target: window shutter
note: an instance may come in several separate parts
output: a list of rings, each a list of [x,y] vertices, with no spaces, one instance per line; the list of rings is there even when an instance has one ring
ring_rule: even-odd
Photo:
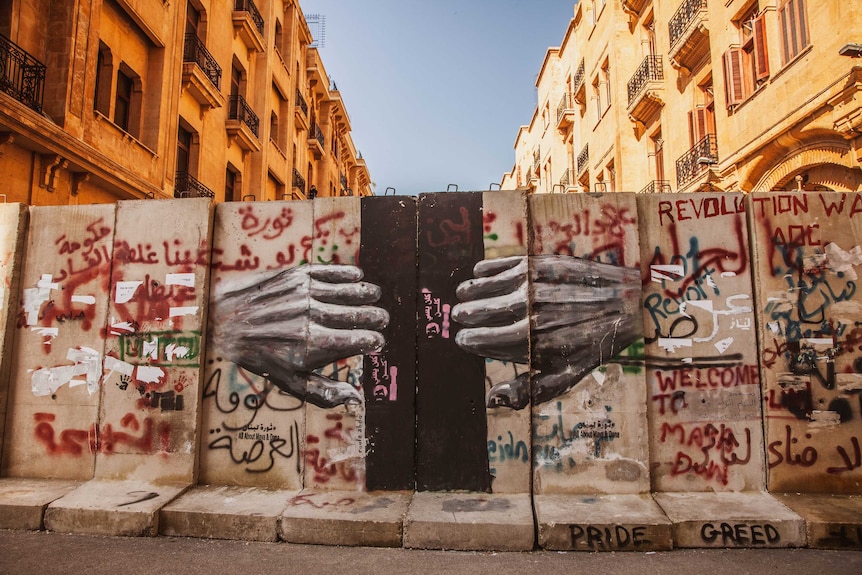
[[[688,123],[690,140],[689,144],[692,148],[697,141],[696,124],[693,111],[688,111]]]
[[[706,109],[702,106],[697,106],[694,111],[694,119],[696,131],[696,142],[697,142],[704,138],[708,133],[706,117]]]
[[[766,36],[764,16],[760,15],[752,21],[754,65],[755,71],[755,80],[759,81],[769,77],[769,69]]]
[[[734,106],[740,103],[744,100],[743,65],[742,50],[739,48],[731,48],[723,55],[726,96],[726,103],[728,107]]]

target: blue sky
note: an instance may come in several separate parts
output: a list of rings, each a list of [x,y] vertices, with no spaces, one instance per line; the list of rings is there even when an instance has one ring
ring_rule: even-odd
[[[304,13],[319,13],[326,16],[326,38],[321,54],[326,69],[340,90],[352,122],[353,140],[367,162],[376,193],[382,195],[387,187],[395,187],[398,194],[417,195],[422,192],[446,190],[449,184],[457,184],[460,191],[488,189],[490,183],[497,183],[514,162],[514,141],[520,126],[529,123],[536,105],[536,78],[548,46],[559,46],[573,12],[575,0],[299,0]]]

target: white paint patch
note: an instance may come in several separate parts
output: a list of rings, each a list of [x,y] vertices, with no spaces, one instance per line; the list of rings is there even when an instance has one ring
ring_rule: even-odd
[[[134,371],[134,365],[131,364],[110,356],[106,356],[104,360],[104,369],[109,372],[106,377],[110,377],[115,372],[131,377]]]
[[[122,322],[118,323],[111,324],[110,333],[113,335],[122,335],[135,332],[135,328],[132,323],[128,322]]]
[[[37,283],[37,288],[50,289],[56,290],[59,289],[59,285],[51,280],[53,279],[51,274],[43,274],[40,279]]]
[[[173,274],[166,274],[165,285],[176,285],[188,287],[195,287],[195,273],[175,273]]]
[[[713,312],[713,302],[710,300],[693,300],[691,301],[686,301],[681,303],[679,307],[680,314],[687,318],[691,317],[686,310],[687,306],[690,305],[697,307],[711,313]]]
[[[152,359],[156,360],[158,358],[159,338],[155,335],[152,340],[143,342],[143,350],[142,354],[144,357],[148,356]]]
[[[836,274],[841,273],[850,280],[856,280],[858,277],[856,272],[854,266],[862,264],[862,248],[857,245],[847,252],[835,243],[831,242],[825,246],[826,262],[830,271]]]
[[[597,369],[590,373],[596,381],[599,386],[603,385],[605,381],[606,377],[605,373]]]
[[[135,373],[135,379],[142,382],[149,383],[158,383],[162,378],[166,376],[165,370],[159,367],[145,366],[137,366]]]
[[[777,322],[769,322],[768,321],[767,326],[771,332],[772,331],[774,335],[780,335],[781,331],[780,326]]]
[[[184,307],[170,307],[170,317],[187,316],[192,315],[196,315],[200,306],[186,306]]]
[[[166,361],[173,361],[174,358],[186,358],[190,350],[188,347],[182,346],[173,343],[166,345],[165,351]]]
[[[813,346],[816,345],[831,347],[833,346],[833,340],[830,338],[804,338],[802,341]]]
[[[721,273],[720,277],[723,278],[727,278],[736,277],[736,272],[730,271],[725,271]]]
[[[684,276],[684,269],[682,265],[667,264],[669,265],[656,265],[650,266],[650,273],[651,281],[655,282],[670,281],[680,281]]]
[[[834,411],[820,410],[812,410],[811,417],[810,427],[822,428],[823,427],[834,427],[840,425],[841,422],[839,413]]]
[[[23,305],[28,325],[34,325],[38,323],[38,319],[42,304],[50,300],[50,288],[42,287],[35,288],[27,288],[23,290]]]
[[[670,353],[672,353],[677,349],[683,347],[692,347],[692,339],[688,338],[658,338],[658,345]]]
[[[59,333],[59,327],[32,327],[30,332],[38,332],[40,336],[47,337],[57,337]]]
[[[83,375],[87,379],[82,383],[86,383],[89,394],[92,395],[98,392],[99,382],[102,373],[100,353],[92,348],[83,347],[79,348],[70,348],[67,353],[67,360],[73,361],[75,365],[66,365],[49,368],[42,368],[33,372],[31,376],[31,388],[34,395],[39,396],[46,396],[54,394],[62,386],[72,381],[75,377]]]
[[[115,287],[115,303],[122,304],[129,302],[133,297],[136,291],[143,283],[142,281],[123,281],[117,283]]]
[[[715,348],[718,350],[719,354],[724,354],[730,347],[734,341],[734,337],[729,337],[719,341],[714,344]]]
[[[849,374],[841,373],[843,374],[836,374],[836,386],[839,391],[844,392],[849,392],[862,390],[862,374],[853,373]]]
[[[71,303],[78,303],[90,305],[94,305],[96,302],[95,296],[91,295],[75,295],[71,296]]]

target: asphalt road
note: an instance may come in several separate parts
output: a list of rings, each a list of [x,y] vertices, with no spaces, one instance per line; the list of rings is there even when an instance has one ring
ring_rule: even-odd
[[[107,537],[38,532],[0,530],[0,574],[5,575],[137,575],[197,575],[278,573],[310,575],[374,575],[431,573],[460,574],[524,575],[528,573],[579,575],[617,574],[660,575],[730,574],[737,575],[779,575],[832,574],[853,575],[862,573],[862,551],[788,550],[678,550],[670,552],[638,553],[533,552],[525,553],[464,552],[315,546],[166,537],[144,538]]]

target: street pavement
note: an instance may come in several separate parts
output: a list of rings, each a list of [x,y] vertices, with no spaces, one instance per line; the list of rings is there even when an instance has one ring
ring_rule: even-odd
[[[40,532],[0,530],[0,575],[138,575],[208,575],[291,574],[314,575],[463,574],[524,575],[528,573],[579,575],[608,574],[669,575],[731,574],[736,575],[781,575],[832,574],[853,575],[862,573],[862,551],[839,551],[804,549],[753,549],[679,550],[667,552],[471,552],[411,550],[396,548],[339,547],[168,537],[109,537]]]

